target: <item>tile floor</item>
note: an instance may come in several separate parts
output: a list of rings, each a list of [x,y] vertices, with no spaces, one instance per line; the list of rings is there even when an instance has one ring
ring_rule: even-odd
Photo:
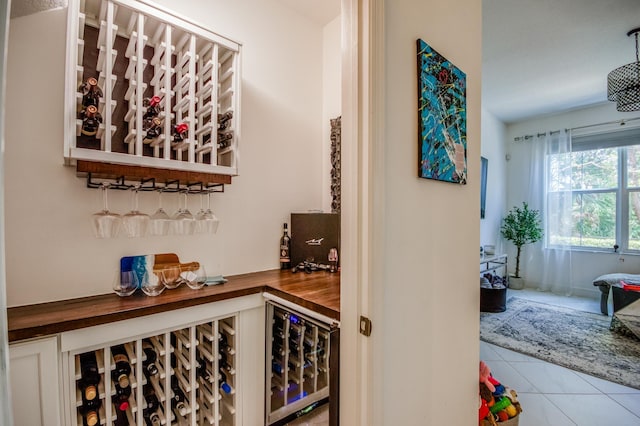
[[[495,377],[518,392],[523,409],[518,426],[640,426],[640,390],[622,386],[511,351],[480,341],[480,358],[490,366]],[[592,312],[600,313],[599,299],[559,296],[549,293],[526,290],[509,290],[508,297],[515,296]],[[328,404],[288,424],[288,426],[328,426]]]
[[[523,412],[519,421],[519,426],[563,426],[567,425],[588,426],[640,426],[640,390],[622,386],[511,351],[480,341],[480,356],[490,367],[495,377],[517,391],[523,408]],[[599,313],[599,300],[574,297],[564,297],[542,292],[526,290],[509,290],[508,297],[515,296],[574,308]]]

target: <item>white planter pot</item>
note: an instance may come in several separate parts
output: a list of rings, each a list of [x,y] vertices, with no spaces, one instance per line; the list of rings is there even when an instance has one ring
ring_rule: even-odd
[[[518,277],[510,276],[509,279],[509,288],[512,289],[519,290],[523,289],[525,285],[525,281],[523,277]]]

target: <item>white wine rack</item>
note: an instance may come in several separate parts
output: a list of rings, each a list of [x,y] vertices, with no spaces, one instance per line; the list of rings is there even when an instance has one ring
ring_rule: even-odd
[[[293,414],[329,396],[329,373],[330,333],[329,326],[309,317],[288,310],[269,301],[267,305],[267,354],[267,378],[266,389],[267,411],[266,424],[280,424]]]
[[[240,45],[235,42],[149,2],[136,0],[69,0],[68,14],[65,149],[64,156],[69,164],[81,160],[229,175],[238,175],[238,147],[240,136]],[[86,131],[82,86],[89,78],[95,78],[102,93],[96,102],[99,121],[94,123],[95,133]],[[147,102],[155,96],[160,100],[154,113]],[[176,126],[186,123],[188,129],[177,137]],[[154,116],[158,119],[153,133],[148,131]]]
[[[144,396],[151,389],[158,399],[159,407],[154,411],[158,416],[162,425],[197,425],[236,426],[236,391],[237,339],[236,335],[237,315],[147,336],[142,336],[132,341],[112,343],[94,350],[101,379],[98,386],[98,396],[101,402],[99,416],[101,425],[114,425],[125,424],[143,426],[147,424],[143,414],[147,406]],[[126,411],[126,421],[121,424],[112,400],[116,392],[111,372],[116,368],[112,353],[112,347],[124,343],[131,367],[129,378],[131,394],[128,400],[129,407]],[[80,354],[87,351],[79,351],[72,354],[75,390],[76,425],[83,426],[82,408]],[[157,375],[147,375],[142,372],[146,357],[142,344],[143,340],[150,342],[156,354]],[[182,414],[171,404],[174,394],[172,384],[175,380],[185,396],[186,410]]]

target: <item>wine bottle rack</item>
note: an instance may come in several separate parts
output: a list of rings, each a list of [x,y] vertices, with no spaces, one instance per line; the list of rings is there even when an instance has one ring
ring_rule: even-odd
[[[160,425],[203,425],[236,426],[236,373],[235,369],[237,356],[236,333],[236,315],[218,320],[209,321],[155,335],[143,336],[133,341],[112,344],[94,350],[100,377],[97,396],[100,400],[99,417],[101,425],[115,425],[126,424],[143,426],[151,423],[149,419],[153,413]],[[126,411],[119,413],[113,399],[117,393],[113,373],[116,363],[112,354],[113,348],[120,344],[124,345],[131,368],[129,383],[131,390]],[[77,426],[88,424],[83,420],[82,375],[80,357],[83,352],[74,353],[75,369],[75,403]],[[154,374],[146,373],[149,358],[143,348],[143,342],[152,348],[156,356],[155,365],[158,371]],[[158,405],[148,410],[148,399],[152,393],[157,397]],[[181,411],[175,397],[181,391],[184,395],[184,406]],[[120,419],[126,416],[126,422]],[[175,383],[180,390],[175,390]]]
[[[267,330],[267,353],[271,355],[268,359],[267,372],[267,424],[272,424],[307,406],[328,396],[329,392],[329,355],[330,331],[328,326],[298,313],[291,312],[274,304],[268,303],[267,317],[271,325]]]
[[[240,135],[240,45],[201,26],[190,22],[166,9],[136,0],[69,0],[68,12],[66,104],[65,157],[69,164],[82,160],[237,176],[238,146]],[[98,88],[87,96],[88,80],[96,79]],[[94,104],[98,114],[92,115],[87,104]]]

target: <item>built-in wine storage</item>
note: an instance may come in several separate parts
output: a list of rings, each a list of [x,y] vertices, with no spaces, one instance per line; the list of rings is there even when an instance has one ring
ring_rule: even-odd
[[[68,160],[85,160],[232,175],[236,175],[240,124],[240,45],[201,26],[191,23],[167,10],[137,0],[70,0],[68,23],[67,86],[65,156]]]
[[[267,382],[266,392],[267,398],[267,424],[275,424],[286,419],[293,414],[329,396],[329,372],[330,326],[312,318],[276,305],[270,302],[267,306]]]
[[[80,426],[97,424],[106,425],[205,425],[228,426],[236,425],[236,369],[237,361],[236,316],[231,316],[149,336],[144,336],[132,341],[110,344],[104,347],[72,354],[75,365],[75,392],[76,424]],[[94,377],[97,370],[97,385]],[[95,392],[89,387],[95,385]]]

